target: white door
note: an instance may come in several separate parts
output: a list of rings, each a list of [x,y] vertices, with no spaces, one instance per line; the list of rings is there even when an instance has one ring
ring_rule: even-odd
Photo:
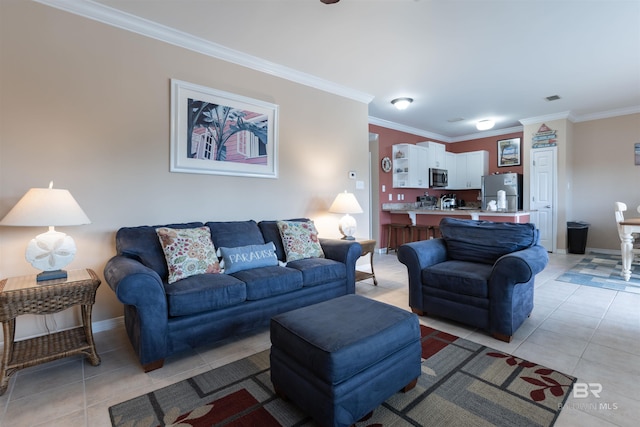
[[[540,231],[540,244],[549,252],[554,252],[557,233],[556,187],[557,159],[557,147],[550,147],[541,149],[531,149],[531,185],[530,192],[531,196],[530,207],[531,211],[537,211],[535,215],[532,215],[532,220]]]

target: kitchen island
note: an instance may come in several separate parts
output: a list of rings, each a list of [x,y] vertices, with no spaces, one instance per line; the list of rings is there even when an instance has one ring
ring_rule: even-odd
[[[526,211],[508,212],[484,211],[480,209],[465,208],[449,209],[441,209],[414,207],[409,204],[401,204],[384,204],[382,210],[391,213],[392,223],[401,223],[406,222],[407,215],[413,226],[419,225],[434,226],[439,225],[441,219],[445,217],[454,217],[463,219],[484,220],[499,222],[503,222],[526,223],[530,222],[530,213]]]

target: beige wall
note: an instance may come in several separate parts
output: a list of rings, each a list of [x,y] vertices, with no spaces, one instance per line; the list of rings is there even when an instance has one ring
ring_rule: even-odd
[[[601,249],[619,251],[620,245],[614,218],[614,202],[619,201],[625,202],[629,207],[629,216],[640,216],[636,209],[640,202],[640,193],[637,188],[640,178],[640,166],[634,166],[634,143],[640,143],[640,114],[630,114],[612,118],[600,119],[574,123],[569,120],[555,120],[544,122],[548,127],[557,131],[558,141],[558,174],[557,178],[558,200],[558,221],[557,248],[562,251],[567,249],[566,221],[585,221],[590,224],[586,249]],[[525,178],[528,178],[530,157],[531,139],[542,123],[525,125],[524,132]],[[525,181],[525,188],[530,184]]]
[[[315,220],[322,237],[338,237],[338,215],[326,213],[336,193],[346,189],[354,192],[365,212],[357,216],[359,237],[369,237],[369,181],[367,104],[345,98],[225,62],[31,2],[4,0],[0,1],[0,217],[4,216],[30,187],[44,187],[53,179],[55,187],[69,189],[92,221],[91,225],[60,228],[75,238],[79,252],[69,268],[93,268],[101,278],[104,265],[114,253],[114,234],[118,227],[197,220],[256,220],[308,216]],[[279,105],[279,178],[274,179],[169,173],[170,122],[170,82],[171,77]],[[0,227],[0,277],[36,273],[23,257],[28,240],[45,229]],[[99,290],[93,320],[100,321],[121,316],[122,307],[104,281]],[[45,331],[42,318],[18,321],[18,337]],[[77,313],[60,313],[47,320],[48,327],[66,327],[77,322]],[[355,191],[355,181],[348,179],[349,170],[355,170],[366,189]]]
[[[570,162],[573,173],[572,215],[569,219],[583,220],[590,223],[587,247],[620,250],[620,244],[614,218],[614,202],[618,201],[625,202],[629,208],[628,217],[640,216],[636,209],[640,202],[640,165],[634,165],[634,143],[640,143],[640,114],[633,114],[579,123],[574,124],[573,143]]]

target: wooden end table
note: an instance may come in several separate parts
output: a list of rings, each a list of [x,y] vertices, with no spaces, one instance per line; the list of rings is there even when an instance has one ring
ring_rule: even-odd
[[[100,359],[96,351],[91,324],[91,315],[97,289],[101,282],[93,270],[87,269],[68,271],[67,279],[58,279],[41,282],[36,282],[36,274],[32,275],[8,278],[0,281],[0,321],[2,322],[4,338],[4,349],[0,369],[0,395],[4,394],[8,386],[10,376],[21,369],[77,354],[85,354],[93,366],[100,365]],[[76,305],[80,305],[82,314],[82,326],[15,342],[15,327],[16,317],[23,314],[36,314],[41,315],[59,312]]]
[[[377,280],[375,276],[373,261],[373,257],[375,250],[376,240],[372,240],[364,239],[363,240],[357,239],[357,242],[361,244],[362,250],[361,256],[364,256],[370,253],[370,257],[371,273],[359,270],[356,270],[356,281],[360,281],[365,280],[369,278],[373,278],[374,286],[377,286]]]

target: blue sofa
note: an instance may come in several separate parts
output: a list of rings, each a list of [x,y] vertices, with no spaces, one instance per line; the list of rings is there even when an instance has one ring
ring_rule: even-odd
[[[407,266],[409,282],[409,304],[413,312],[422,315],[430,314],[447,318],[486,330],[499,340],[510,342],[513,335],[533,310],[534,283],[535,275],[542,271],[548,263],[548,253],[539,243],[538,231],[533,224],[519,224],[444,218],[440,224],[441,238],[422,241],[402,245],[398,251],[398,260]]]
[[[355,264],[361,253],[361,245],[355,241],[319,239],[324,256],[297,260],[282,264],[253,268],[226,274],[199,274],[168,284],[168,266],[155,229],[162,227],[180,229],[207,226],[211,233],[211,240],[215,248],[236,248],[273,242],[278,261],[286,260],[285,251],[276,221],[249,221],[189,223],[121,228],[116,234],[116,255],[107,262],[104,272],[105,279],[124,306],[125,325],[129,338],[145,372],[162,367],[166,357],[181,350],[216,341],[260,327],[266,327],[274,315],[355,292]]]

